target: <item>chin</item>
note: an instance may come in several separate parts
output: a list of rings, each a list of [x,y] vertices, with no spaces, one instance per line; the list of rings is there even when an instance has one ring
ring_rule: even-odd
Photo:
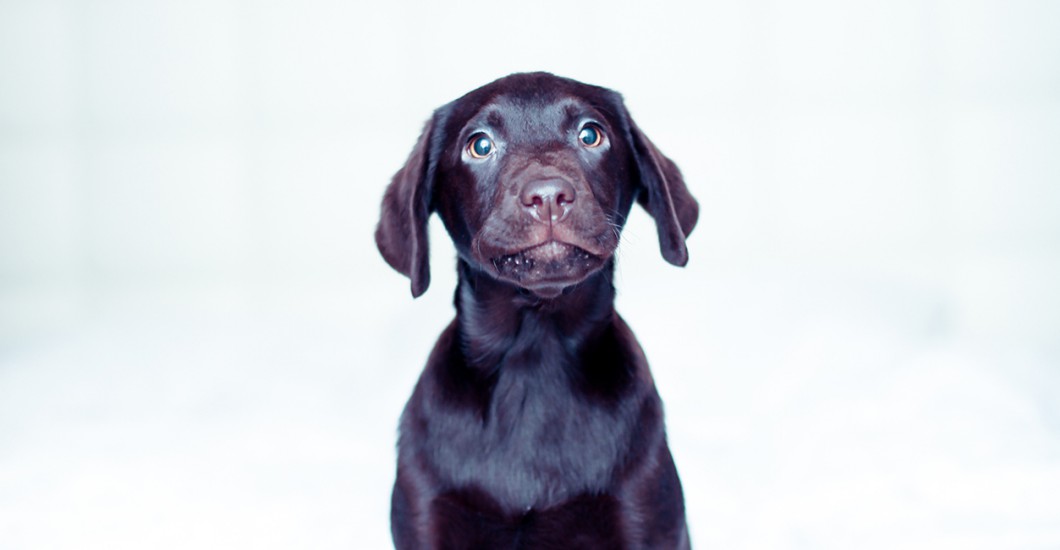
[[[600,269],[605,263],[610,254],[602,255],[595,254],[575,245],[554,240],[524,248],[510,253],[498,255],[489,259],[488,265],[492,266],[492,273],[499,279],[509,282],[543,297],[549,298],[557,296],[566,288],[581,282]]]

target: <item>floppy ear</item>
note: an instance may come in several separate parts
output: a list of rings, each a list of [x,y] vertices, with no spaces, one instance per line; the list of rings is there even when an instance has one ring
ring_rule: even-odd
[[[430,152],[434,121],[433,117],[426,125],[406,163],[394,176],[386,191],[382,202],[380,219],[375,232],[376,244],[386,262],[393,268],[411,279],[411,291],[414,298],[424,293],[430,282],[427,223],[429,217],[433,171]]]
[[[691,195],[676,164],[661,153],[631,119],[629,121],[634,153],[639,171],[641,187],[637,200],[655,220],[659,238],[661,253],[665,260],[674,265],[683,266],[689,261],[685,240],[695,226],[698,218],[698,203]]]

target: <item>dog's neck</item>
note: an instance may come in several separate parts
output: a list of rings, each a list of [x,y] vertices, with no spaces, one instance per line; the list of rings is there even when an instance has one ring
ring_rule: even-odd
[[[580,347],[611,324],[614,314],[613,259],[584,281],[565,288],[555,297],[542,297],[510,283],[498,280],[489,274],[475,269],[461,258],[458,268],[459,281],[455,295],[455,303],[463,346],[469,366],[489,370],[497,368],[509,354],[523,347],[547,343],[559,343],[570,353],[577,353]]]

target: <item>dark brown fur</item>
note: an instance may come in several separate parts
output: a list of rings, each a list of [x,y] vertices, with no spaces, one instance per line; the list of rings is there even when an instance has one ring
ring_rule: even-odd
[[[429,284],[427,217],[437,212],[457,248],[459,281],[455,297],[457,316],[439,339],[401,419],[397,475],[392,504],[392,532],[398,549],[677,549],[689,547],[680,483],[666,441],[661,404],[641,348],[613,307],[613,253],[633,201],[641,204],[655,218],[663,258],[678,266],[688,261],[685,239],[696,223],[698,208],[674,163],[660,153],[632,121],[616,92],[543,73],[513,74],[476,90],[437,110],[385,195],[375,239],[387,263],[410,278],[413,296],[422,294]],[[482,135],[492,137],[493,153],[481,159],[469,154],[469,140]],[[603,132],[601,143],[592,147],[579,137],[587,124]]]

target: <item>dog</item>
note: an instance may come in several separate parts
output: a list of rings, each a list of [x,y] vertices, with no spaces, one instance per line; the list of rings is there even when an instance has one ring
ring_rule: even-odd
[[[391,504],[391,530],[396,549],[686,549],[690,546],[680,481],[666,440],[661,403],[643,353],[631,330],[613,308],[615,247],[634,201],[643,206],[655,221],[663,259],[680,267],[689,259],[685,240],[697,222],[698,206],[675,163],[661,153],[631,119],[618,92],[541,72],[507,75],[435,110],[403,167],[396,173],[384,194],[375,240],[386,263],[409,278],[414,298],[429,287],[427,218],[437,212],[457,250],[456,317],[439,337],[400,419],[397,473]]]

